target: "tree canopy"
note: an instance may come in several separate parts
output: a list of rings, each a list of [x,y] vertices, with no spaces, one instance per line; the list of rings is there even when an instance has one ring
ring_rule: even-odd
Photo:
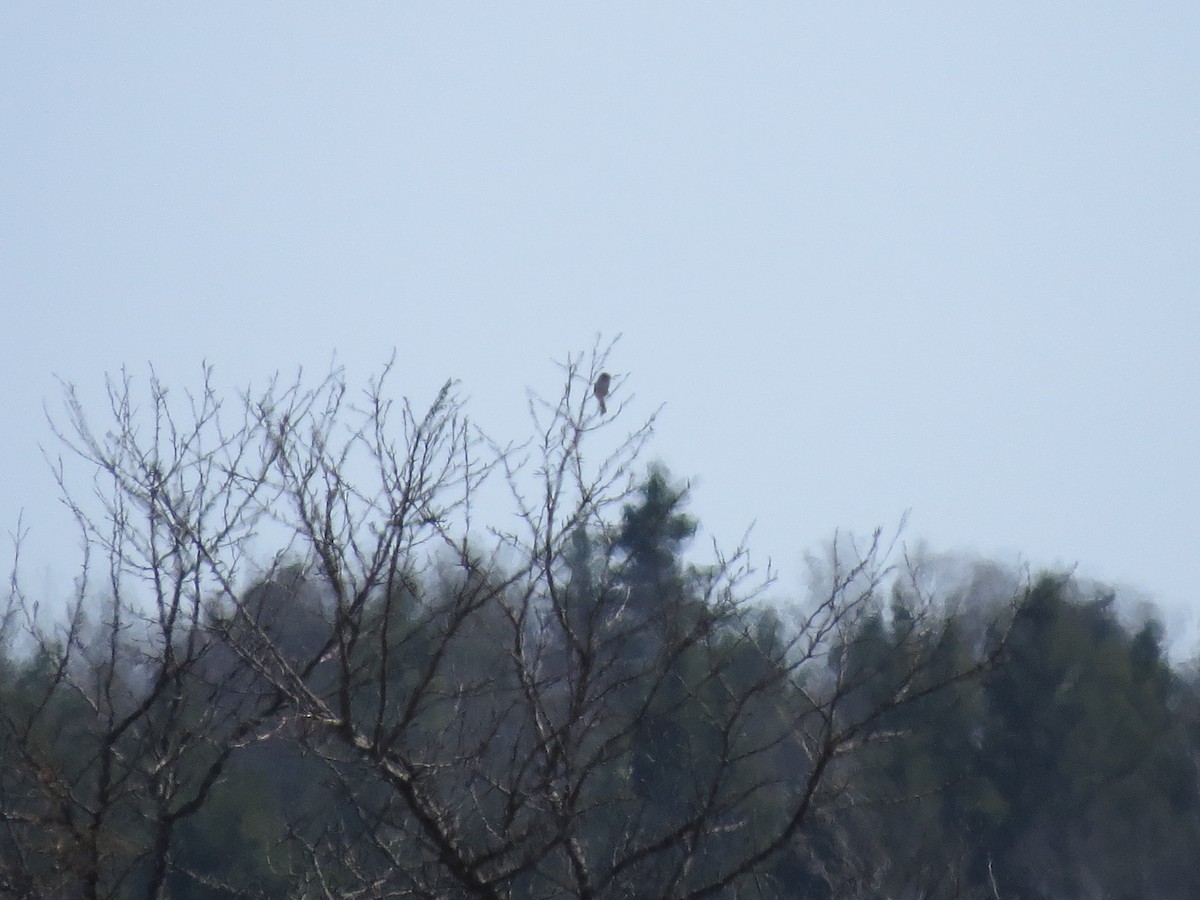
[[[428,897],[552,898],[1189,897],[1200,895],[1200,678],[1167,659],[1164,627],[1069,573],[1025,574],[982,562],[957,565],[908,553],[880,531],[860,541],[839,535],[815,564],[808,595],[782,599],[741,547],[699,563],[687,485],[641,459],[655,420],[635,424],[606,456],[591,448],[621,421],[619,384],[601,417],[591,386],[608,361],[604,350],[567,360],[560,394],[531,402],[532,436],[524,443],[496,442],[476,432],[452,383],[423,408],[389,398],[387,370],[355,398],[337,371],[316,386],[276,383],[231,400],[206,385],[180,405],[156,382],[142,399],[128,378],[110,383],[107,418],[95,423],[71,391],[58,435],[96,484],[98,503],[63,489],[88,549],[65,618],[48,618],[14,573],[3,620],[0,697],[0,894],[21,898]],[[512,505],[502,517],[476,499],[489,483],[504,484]],[[279,536],[278,553],[267,563],[252,554],[264,535]]]

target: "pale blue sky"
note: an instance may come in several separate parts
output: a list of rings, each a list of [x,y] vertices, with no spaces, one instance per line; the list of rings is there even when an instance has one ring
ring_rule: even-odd
[[[497,435],[522,435],[526,387],[555,390],[553,359],[620,331],[616,363],[642,412],[666,402],[653,454],[696,483],[694,512],[726,544],[756,519],[753,547],[779,564],[785,594],[801,583],[801,558],[839,527],[863,531],[913,510],[909,538],[1037,565],[1078,563],[1081,573],[1134,585],[1181,617],[1198,602],[1200,513],[1200,6],[1194,2],[319,4],[7,4],[0,5],[0,345],[4,523],[24,509],[37,554],[51,559],[65,528],[37,445],[49,440],[41,405],[57,396],[55,376],[96,387],[105,371],[153,363],[167,382],[194,386],[205,358],[226,386],[338,357],[361,380],[398,348],[398,385],[423,398],[445,377],[461,377],[475,416]]]

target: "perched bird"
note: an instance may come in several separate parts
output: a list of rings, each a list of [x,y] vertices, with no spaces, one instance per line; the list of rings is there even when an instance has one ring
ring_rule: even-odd
[[[593,392],[599,404],[601,414],[606,414],[607,410],[605,400],[609,392],[611,378],[610,374],[606,372],[602,372],[598,377],[594,386]]]

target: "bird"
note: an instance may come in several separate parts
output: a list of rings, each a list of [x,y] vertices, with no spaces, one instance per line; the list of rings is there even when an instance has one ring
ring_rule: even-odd
[[[610,374],[606,372],[602,372],[596,380],[593,390],[594,395],[599,403],[600,411],[603,416],[607,411],[605,401],[608,394],[611,380]]]

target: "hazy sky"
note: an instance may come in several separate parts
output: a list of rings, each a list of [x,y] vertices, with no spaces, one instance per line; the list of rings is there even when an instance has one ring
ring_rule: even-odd
[[[55,375],[92,389],[121,365],[193,387],[206,359],[224,386],[339,360],[361,382],[397,348],[397,387],[424,399],[444,377],[460,377],[477,420],[499,436],[524,435],[526,389],[556,390],[555,358],[622,332],[614,362],[640,414],[666,402],[652,454],[695,483],[694,513],[726,545],[756,520],[752,546],[780,566],[784,592],[801,584],[801,559],[839,527],[865,531],[912,511],[909,539],[1037,565],[1078,563],[1080,573],[1136,586],[1180,617],[1200,601],[1200,3],[410,3],[0,4],[0,415],[0,518],[8,529],[23,508],[40,566],[60,553],[67,527],[38,446],[51,439],[41,409],[59,395]]]

